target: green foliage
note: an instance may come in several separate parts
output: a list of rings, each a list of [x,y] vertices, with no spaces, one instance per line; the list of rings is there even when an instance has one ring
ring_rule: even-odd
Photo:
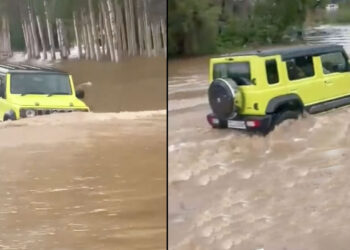
[[[211,0],[168,0],[168,26],[169,48],[169,55],[186,54],[200,54],[207,53],[215,49],[216,45],[217,31],[217,24],[219,13],[219,8],[211,3]]]
[[[287,39],[292,40],[292,37],[297,37],[304,24],[308,12],[325,5],[326,0],[264,0],[256,1],[246,13],[235,13],[233,10],[225,8],[227,0],[169,0],[168,11],[169,19],[168,28],[169,50],[170,56],[179,55],[188,55],[205,53],[238,48],[246,46],[255,45],[279,43]]]

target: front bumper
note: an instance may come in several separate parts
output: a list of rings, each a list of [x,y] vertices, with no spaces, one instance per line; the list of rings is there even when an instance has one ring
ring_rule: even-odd
[[[79,112],[89,112],[89,109],[87,108],[73,109],[38,109],[32,108],[34,109],[28,108],[21,108],[19,114],[20,114],[20,118],[26,118],[35,116],[39,116],[52,114],[57,113],[62,113]],[[29,115],[27,114],[32,113]],[[30,111],[32,112],[27,112]]]
[[[251,132],[259,132],[266,133],[270,131],[273,126],[272,117],[272,115],[256,116],[238,116],[233,119],[225,120],[218,119],[214,114],[208,114],[207,119],[210,125],[214,128],[228,128],[246,131]]]

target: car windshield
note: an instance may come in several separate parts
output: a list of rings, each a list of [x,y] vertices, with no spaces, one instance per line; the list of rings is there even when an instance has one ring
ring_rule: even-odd
[[[25,73],[14,73],[11,78],[11,85],[10,89],[12,94],[17,94],[26,95],[31,94],[54,95],[71,95],[72,93],[70,83],[69,76],[64,74],[47,74]]]

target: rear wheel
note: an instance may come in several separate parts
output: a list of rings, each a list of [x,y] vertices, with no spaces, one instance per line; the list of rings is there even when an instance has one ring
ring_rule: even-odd
[[[288,120],[294,120],[298,119],[301,114],[301,112],[296,110],[288,110],[280,112],[276,114],[273,120],[273,126],[277,126],[281,124],[283,121]]]

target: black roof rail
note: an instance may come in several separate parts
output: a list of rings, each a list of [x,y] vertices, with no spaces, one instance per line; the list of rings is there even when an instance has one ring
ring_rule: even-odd
[[[226,54],[225,54],[220,57],[225,57],[232,56],[230,57],[239,56],[245,56],[254,55],[263,57],[268,56],[281,55],[282,60],[288,60],[296,57],[307,56],[316,56],[321,54],[338,52],[343,51],[343,46],[335,44],[327,44],[323,45],[300,45],[292,46],[278,47],[270,49],[258,50],[248,51],[244,51]]]
[[[0,68],[3,68],[9,70],[13,70],[16,69],[6,64],[0,64]]]
[[[0,64],[0,69],[2,68],[9,71],[13,71],[17,70],[21,71],[25,70],[32,71],[48,71],[62,73],[66,73],[62,71],[61,70],[46,66],[37,66],[25,64],[18,64],[6,63],[2,63],[4,64]]]

